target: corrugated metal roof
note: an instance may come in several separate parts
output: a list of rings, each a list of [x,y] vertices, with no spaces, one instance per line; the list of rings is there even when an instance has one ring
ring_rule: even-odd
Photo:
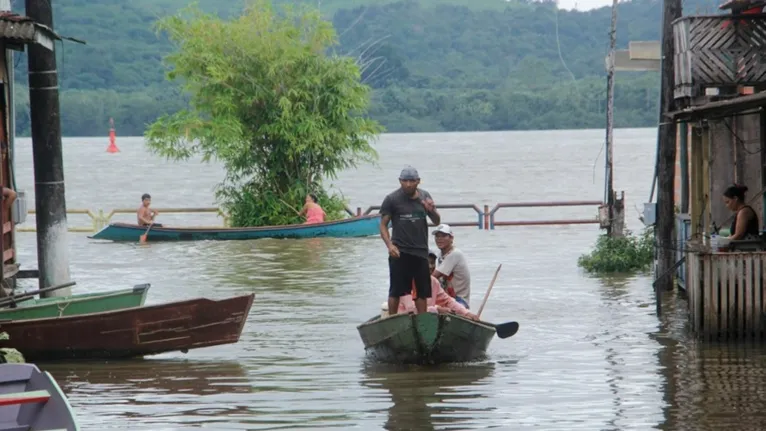
[[[39,43],[52,49],[52,43],[53,39],[62,39],[52,29],[44,25],[36,23],[31,18],[5,11],[7,12],[0,12],[0,39],[9,39],[26,43]]]

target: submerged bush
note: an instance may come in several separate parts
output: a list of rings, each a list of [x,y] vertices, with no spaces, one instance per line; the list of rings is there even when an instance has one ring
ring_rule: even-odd
[[[25,360],[22,354],[17,350],[13,348],[0,348],[0,363],[25,363]],[[10,338],[6,332],[0,332],[0,340],[7,340]]]
[[[630,231],[626,230],[624,237],[609,237],[605,234],[600,236],[597,241],[594,250],[579,257],[577,265],[590,273],[598,274],[615,273],[624,273],[645,270],[650,266],[654,259],[654,238],[653,229],[647,227],[641,235],[636,236]]]

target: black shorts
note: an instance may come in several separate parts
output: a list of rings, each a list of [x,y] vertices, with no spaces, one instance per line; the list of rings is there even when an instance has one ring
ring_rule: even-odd
[[[394,258],[389,256],[389,266],[390,278],[389,297],[398,297],[411,294],[413,281],[414,281],[418,298],[431,298],[431,279],[429,263],[427,258],[405,253],[401,253],[399,258]]]

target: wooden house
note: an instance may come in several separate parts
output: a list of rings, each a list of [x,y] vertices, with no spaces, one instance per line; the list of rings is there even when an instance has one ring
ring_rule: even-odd
[[[707,339],[766,338],[766,298],[763,291],[766,278],[766,245],[762,240],[732,242],[730,251],[722,252],[711,250],[709,243],[710,234],[717,229],[729,227],[734,216],[724,205],[722,192],[735,182],[749,187],[747,201],[757,212],[762,228],[766,205],[766,154],[764,142],[766,134],[766,14],[749,11],[743,15],[684,16],[674,23],[675,49],[675,100],[680,109],[668,114],[668,120],[680,123],[677,158],[678,213],[676,227],[678,260],[683,263],[677,273],[679,283],[688,295],[693,330]]]

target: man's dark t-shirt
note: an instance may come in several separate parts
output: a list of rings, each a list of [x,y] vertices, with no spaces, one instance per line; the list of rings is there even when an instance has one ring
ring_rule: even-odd
[[[386,196],[381,206],[380,214],[390,216],[392,225],[392,242],[401,252],[418,256],[428,259],[428,227],[427,214],[424,206],[421,201],[431,198],[430,194],[422,189],[418,189],[419,196],[414,199],[410,198],[401,188]]]

